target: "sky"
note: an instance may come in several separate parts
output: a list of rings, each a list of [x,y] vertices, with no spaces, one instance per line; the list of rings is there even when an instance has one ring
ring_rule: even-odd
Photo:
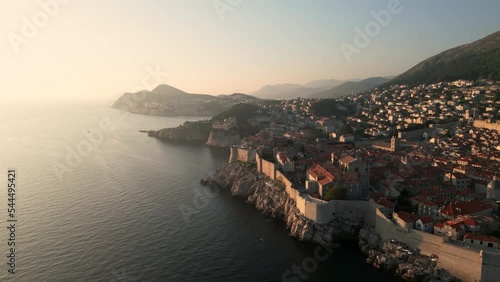
[[[125,92],[151,88],[163,82],[187,92],[208,94],[251,93],[268,84],[289,83],[303,84],[316,79],[349,79],[397,75],[425,59],[447,49],[476,40],[500,30],[500,1],[359,0],[355,1],[319,0],[136,0],[0,0],[0,90],[5,101],[113,100]]]

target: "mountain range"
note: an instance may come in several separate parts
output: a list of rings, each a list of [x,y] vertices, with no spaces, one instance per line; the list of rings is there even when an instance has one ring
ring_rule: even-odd
[[[323,91],[341,84],[343,81],[332,79],[328,80],[320,80],[312,81],[308,83],[303,85],[297,84],[281,84],[267,85],[256,91],[252,93],[253,96],[261,98],[274,99],[293,99],[299,97],[308,97],[315,93]]]
[[[192,94],[168,85],[161,85],[150,91],[145,90],[137,93],[125,93],[113,104],[113,108],[122,108],[134,113],[158,115],[181,115],[204,116],[215,115],[239,103],[256,103],[261,100],[257,97],[268,99],[290,99],[298,97],[309,98],[333,98],[368,91],[376,87],[385,87],[396,84],[403,84],[414,85],[426,83],[434,83],[444,81],[452,81],[460,79],[473,80],[485,78],[489,79],[500,80],[500,31],[499,31],[471,43],[459,46],[442,52],[423,61],[396,77],[373,77],[361,80],[357,79],[346,81],[331,79],[315,80],[302,85],[298,84],[283,84],[267,85],[249,95],[238,93],[216,96],[204,94]]]
[[[354,93],[370,90],[380,84],[388,81],[391,77],[381,78],[383,77],[372,77],[374,78],[344,80],[330,79],[314,80],[302,85],[298,84],[281,84],[267,85],[252,93],[253,96],[261,98],[274,99],[293,99],[298,97],[307,98],[333,98]]]
[[[389,81],[389,79],[384,77],[372,77],[356,82],[351,81],[345,82],[337,86],[330,89],[315,93],[310,96],[312,98],[335,98],[352,94],[356,94],[362,92],[371,90],[379,85]]]

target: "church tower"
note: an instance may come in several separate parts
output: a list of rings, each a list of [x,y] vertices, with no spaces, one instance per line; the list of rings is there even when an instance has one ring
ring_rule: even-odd
[[[396,152],[399,150],[399,139],[395,136],[394,135],[391,139],[391,151]]]

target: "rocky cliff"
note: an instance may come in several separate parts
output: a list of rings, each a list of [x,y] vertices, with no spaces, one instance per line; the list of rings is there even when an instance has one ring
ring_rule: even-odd
[[[225,164],[218,169],[214,174],[201,180],[202,184],[217,186],[228,191],[233,196],[242,198],[253,205],[264,215],[280,219],[284,221],[291,237],[297,238],[301,241],[315,243],[323,245],[335,245],[334,241],[340,239],[359,240],[359,246],[361,250],[367,257],[366,262],[381,270],[388,271],[408,281],[459,281],[447,271],[437,267],[437,258],[420,255],[419,250],[412,249],[403,243],[392,240],[387,242],[382,242],[380,236],[371,228],[364,227],[364,223],[347,218],[337,217],[326,224],[318,224],[308,219],[301,214],[294,201],[289,198],[287,193],[275,182],[257,171],[255,164],[251,163],[234,162]]]
[[[418,249],[412,249],[403,243],[393,240],[382,242],[380,237],[373,228],[365,228],[360,230],[359,235],[359,246],[361,250],[367,257],[366,262],[373,265],[376,268],[391,272],[404,279],[410,281],[459,281],[447,271],[437,267],[437,257],[427,257],[420,254]]]
[[[158,131],[154,132],[150,132],[150,136],[156,137],[164,140],[175,141],[185,141],[206,142],[212,126],[212,122],[185,122],[184,124],[178,127],[174,128],[170,128],[162,129]]]
[[[235,130],[231,130],[227,131],[223,129],[211,129],[207,140],[206,145],[213,147],[222,148],[228,147],[232,145],[235,145],[240,143],[241,139],[237,132]]]
[[[156,131],[148,131],[149,136],[170,141],[178,141],[203,142],[208,146],[219,148],[226,148],[232,145],[239,144],[241,139],[236,130],[227,131],[222,129],[212,129],[212,122],[207,121],[205,122],[200,121],[198,122],[187,122],[180,126],[175,128],[167,128]]]
[[[202,180],[204,184],[216,185],[229,191],[232,196],[244,198],[249,203],[253,204],[262,214],[283,220],[285,223],[291,237],[295,237],[304,242],[310,242],[325,245],[333,245],[335,239],[352,239],[356,238],[357,231],[361,228],[362,223],[338,217],[327,224],[318,224],[304,217],[297,208],[295,202],[289,198],[287,193],[270,179],[264,175],[257,172],[254,164],[237,162],[225,164],[216,171],[213,175]]]

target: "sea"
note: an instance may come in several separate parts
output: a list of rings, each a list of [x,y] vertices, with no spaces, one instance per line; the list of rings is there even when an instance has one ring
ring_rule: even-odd
[[[328,252],[315,245],[302,243],[289,237],[283,221],[263,216],[251,205],[222,191],[201,186],[200,179],[212,173],[228,159],[228,149],[210,149],[201,144],[163,142],[138,131],[178,126],[187,120],[199,120],[201,117],[166,117],[135,115],[110,108],[110,103],[21,104],[17,105],[4,103],[0,108],[0,182],[0,281],[295,281],[396,281],[400,280],[367,264],[356,243],[344,242]],[[16,188],[9,190],[8,183],[14,183]],[[316,259],[319,252],[321,260]]]

